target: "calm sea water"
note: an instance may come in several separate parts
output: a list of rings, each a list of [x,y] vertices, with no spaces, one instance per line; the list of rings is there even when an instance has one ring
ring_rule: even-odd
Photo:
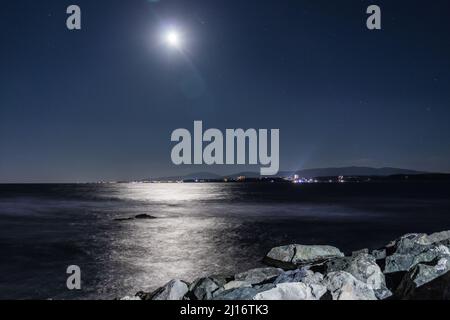
[[[335,245],[347,252],[365,247],[376,248],[405,233],[414,232],[431,232],[450,229],[450,183],[372,183],[368,184],[326,184],[304,185],[278,184],[123,184],[101,185],[0,185],[0,299],[50,298],[57,299],[108,299],[133,294],[140,290],[152,290],[173,278],[180,278],[190,281],[200,276],[217,273],[231,274],[261,265],[261,259],[271,247],[290,243]],[[74,264],[80,266],[82,273],[82,290],[73,292],[66,289],[66,267]],[[143,213],[159,218],[152,220],[114,221],[115,218],[130,217]]]

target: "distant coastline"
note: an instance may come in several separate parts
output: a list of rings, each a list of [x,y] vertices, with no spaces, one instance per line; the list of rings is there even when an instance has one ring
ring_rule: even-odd
[[[358,183],[367,182],[420,181],[450,181],[450,173],[434,173],[407,169],[384,167],[386,168],[357,167],[352,167],[309,169],[294,171],[281,171],[277,176],[262,176],[258,173],[254,172],[243,172],[227,175],[221,175],[208,172],[202,172],[194,173],[182,176],[176,176],[152,178],[130,181],[114,181],[114,183],[301,183],[340,183],[351,182]]]

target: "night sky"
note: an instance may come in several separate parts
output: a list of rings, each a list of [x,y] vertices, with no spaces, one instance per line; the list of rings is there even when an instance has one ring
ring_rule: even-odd
[[[280,128],[281,170],[336,166],[389,166],[432,171],[450,171],[450,4],[447,0],[420,1],[292,0],[156,0],[69,0],[38,1],[2,0],[0,15],[0,182],[42,182],[138,179],[203,171],[227,173],[249,170],[258,171],[259,166],[177,167],[171,163],[170,152],[174,144],[170,140],[171,132],[179,127],[193,130],[193,120],[202,120],[205,128]],[[161,45],[160,34],[173,25],[183,33],[183,52]],[[382,8],[382,31],[369,31],[366,27],[366,7],[375,3]],[[69,31],[66,27],[66,7],[71,4],[80,5],[82,12],[82,31]]]

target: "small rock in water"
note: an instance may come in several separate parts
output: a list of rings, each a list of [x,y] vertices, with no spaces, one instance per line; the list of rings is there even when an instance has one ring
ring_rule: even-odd
[[[133,217],[117,218],[113,220],[116,221],[128,221],[136,219],[142,220],[149,219],[157,219],[156,217],[146,214],[140,214]]]
[[[132,218],[117,218],[113,220],[115,221],[125,221],[134,220],[134,218],[130,217]]]
[[[138,214],[140,215],[136,215],[135,218],[136,219],[156,219],[156,217],[146,214]]]

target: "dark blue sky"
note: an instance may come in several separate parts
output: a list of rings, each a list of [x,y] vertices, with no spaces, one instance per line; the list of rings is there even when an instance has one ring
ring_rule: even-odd
[[[128,179],[161,176],[206,170],[221,173],[236,172],[249,169],[257,171],[259,167],[176,167],[170,163],[170,133],[177,128],[192,128],[194,120],[202,120],[207,128],[280,128],[281,170],[317,167],[357,165],[372,166],[391,166],[434,171],[450,171],[450,2],[446,0],[421,1],[291,0],[241,0],[161,0],[157,2],[145,0],[70,0],[39,1],[3,0],[0,15],[0,182],[81,181]],[[176,25],[185,34],[184,55],[162,46],[157,38],[168,25]],[[367,6],[374,3],[382,7],[382,31],[370,31],[365,28]],[[77,3],[82,9],[82,30],[74,32],[66,29],[66,6]]]

